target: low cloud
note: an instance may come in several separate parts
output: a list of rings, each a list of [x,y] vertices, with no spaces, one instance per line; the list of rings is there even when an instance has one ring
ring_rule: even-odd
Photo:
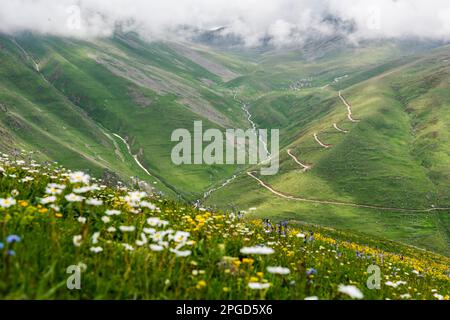
[[[2,0],[0,8],[0,33],[14,33],[24,31],[31,31],[44,34],[88,38],[109,36],[119,27],[126,31],[135,31],[149,39],[165,40],[185,35],[179,30],[208,30],[223,26],[222,35],[231,34],[240,37],[247,46],[257,46],[267,39],[278,47],[301,42],[313,32],[328,34],[344,32],[354,39],[389,37],[421,37],[448,41],[450,37],[450,2],[446,0],[246,0],[64,0]],[[349,29],[342,29],[343,26],[353,26]]]

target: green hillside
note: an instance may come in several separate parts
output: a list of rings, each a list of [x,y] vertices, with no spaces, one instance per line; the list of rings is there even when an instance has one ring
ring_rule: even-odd
[[[223,128],[244,122],[244,117],[237,111],[240,107],[233,104],[228,90],[215,90],[224,80],[235,76],[235,72],[207,58],[203,58],[197,51],[186,47],[184,52],[190,59],[178,53],[176,49],[164,44],[147,44],[132,35],[125,36],[117,35],[114,39],[92,42],[82,42],[74,40],[26,35],[16,38],[2,37],[1,102],[9,110],[2,113],[3,123],[9,130],[4,130],[5,138],[13,139],[16,146],[23,144],[25,148],[40,151],[48,158],[59,161],[73,168],[88,168],[98,173],[106,168],[126,178],[130,175],[137,175],[142,179],[157,183],[157,188],[169,194],[195,199],[210,185],[216,181],[232,174],[235,168],[227,166],[173,166],[169,153],[174,145],[170,140],[171,132],[178,128],[193,128],[193,120],[203,120],[205,129],[210,127]],[[151,173],[152,178],[136,165],[121,141],[115,134],[126,140],[145,168]],[[195,58],[213,70],[216,74],[195,63]],[[49,144],[48,139],[55,143]],[[227,63],[232,63],[228,57]]]
[[[12,154],[21,149],[38,152],[34,155],[38,160],[56,161],[72,169],[85,170],[96,176],[129,183],[133,175],[167,196],[191,202],[203,197],[204,192],[214,190],[202,203],[210,208],[241,210],[256,218],[286,219],[360,232],[414,245],[450,256],[450,156],[449,75],[450,47],[427,41],[372,40],[353,45],[340,41],[308,44],[304,48],[284,50],[218,49],[199,44],[175,42],[146,42],[134,34],[117,33],[111,38],[87,41],[29,34],[13,36],[0,35],[0,151]],[[246,102],[253,121],[261,128],[280,129],[280,171],[275,176],[258,176],[256,167],[228,165],[173,165],[170,156],[174,142],[170,141],[171,132],[178,128],[193,129],[194,120],[202,120],[204,128],[247,128],[251,126],[238,100]]]
[[[449,46],[410,56],[390,64],[368,65],[365,72],[361,70],[361,60],[352,55],[353,63],[344,73],[347,77],[326,87],[318,86],[295,91],[278,90],[248,98],[257,123],[264,127],[282,128],[282,143],[284,147],[280,154],[280,171],[276,176],[258,177],[275,190],[300,198],[317,201],[312,203],[283,198],[262,187],[258,181],[244,173],[232,183],[211,196],[208,203],[224,208],[232,206],[245,210],[256,206],[255,216],[287,218],[362,231],[375,235],[382,234],[390,238],[437,250],[449,254],[449,220],[448,216],[450,204],[449,173],[450,166],[448,138],[449,128],[448,116],[450,107],[449,90],[449,60],[450,50]],[[339,89],[352,106],[353,117],[361,121],[355,122],[349,121],[347,108],[339,97]],[[311,170],[303,171],[287,152],[288,148],[304,164],[312,165]],[[325,149],[314,138],[314,133],[323,143],[331,146]],[[302,78],[315,77],[311,74],[302,74]],[[448,208],[444,210],[433,210],[433,208]],[[359,69],[353,76],[352,69]],[[326,202],[339,202],[334,205]]]
[[[0,156],[0,292],[0,299],[210,299],[276,299],[343,300],[358,299],[449,300],[449,258],[427,251],[356,233],[349,233],[292,221],[277,225],[273,222],[222,212],[214,212],[124,187],[110,188],[101,185],[101,181],[80,172],[72,172],[62,167],[41,164],[28,158],[29,153],[19,153],[15,159],[7,155]]]

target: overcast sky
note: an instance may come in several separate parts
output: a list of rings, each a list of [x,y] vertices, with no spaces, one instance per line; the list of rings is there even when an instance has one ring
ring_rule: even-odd
[[[12,33],[27,30],[48,34],[81,37],[99,37],[111,35],[117,25],[126,26],[127,30],[136,31],[150,39],[169,39],[182,27],[207,29],[223,26],[227,27],[226,31],[241,36],[248,46],[258,45],[261,39],[266,36],[272,37],[274,44],[282,45],[300,41],[312,30],[328,33],[333,31],[329,24],[323,23],[323,17],[329,13],[346,21],[354,21],[357,28],[353,38],[418,36],[437,39],[450,40],[450,0],[0,0],[0,32]]]

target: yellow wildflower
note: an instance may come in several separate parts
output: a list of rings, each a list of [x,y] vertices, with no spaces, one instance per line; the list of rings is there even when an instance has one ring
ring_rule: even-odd
[[[27,207],[28,206],[28,202],[23,200],[21,201],[19,201],[19,205],[23,207]]]
[[[207,286],[205,285],[207,284],[205,280],[201,280],[197,283],[196,287],[198,290],[202,289]]]

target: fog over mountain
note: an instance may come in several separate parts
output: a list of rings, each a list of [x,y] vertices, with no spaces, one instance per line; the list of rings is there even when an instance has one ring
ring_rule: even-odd
[[[446,0],[434,0],[430,1],[416,0],[253,0],[110,0],[2,0],[0,12],[0,32],[11,33],[26,31],[62,36],[86,37],[102,37],[111,35],[118,27],[126,31],[135,31],[151,40],[162,40],[192,36],[199,30],[215,30],[225,37],[229,36],[238,37],[246,46],[257,46],[268,39],[272,45],[279,46],[301,43],[310,33],[333,34],[344,30],[350,39],[360,39],[386,37],[419,37],[448,41],[450,37],[450,2]],[[329,21],[339,21],[338,25]]]

